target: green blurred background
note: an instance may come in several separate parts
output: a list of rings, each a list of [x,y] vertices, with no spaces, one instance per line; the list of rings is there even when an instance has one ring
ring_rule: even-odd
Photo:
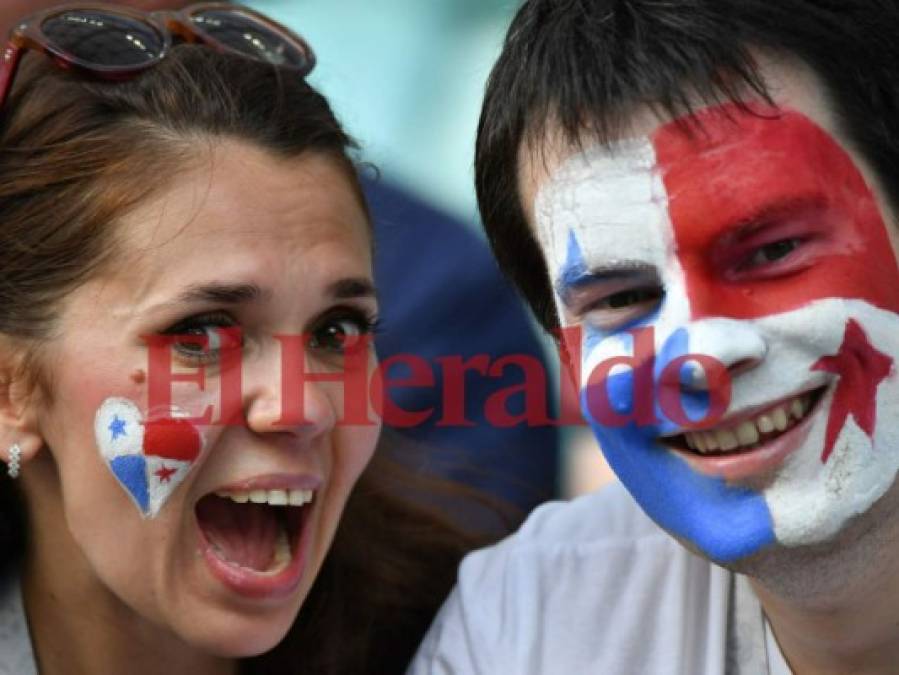
[[[329,98],[342,122],[362,145],[363,159],[377,164],[386,178],[471,224],[476,223],[472,165],[474,139],[485,80],[499,51],[504,32],[519,2],[515,0],[281,0],[252,0],[245,2],[294,29],[308,40],[318,56],[318,64],[310,79]]]

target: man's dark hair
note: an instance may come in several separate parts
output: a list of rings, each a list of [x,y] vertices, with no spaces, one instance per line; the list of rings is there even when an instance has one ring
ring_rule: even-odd
[[[895,0],[529,0],[520,8],[511,25],[500,56],[489,79],[479,125],[475,162],[476,188],[480,212],[491,246],[502,269],[519,288],[546,329],[557,327],[550,280],[538,244],[525,219],[518,187],[519,154],[523,148],[539,151],[548,125],[558,126],[562,140],[576,147],[584,140],[609,144],[625,129],[629,118],[638,107],[646,106],[675,118],[691,112],[691,102],[716,103],[739,100],[747,91],[769,98],[750,50],[797,57],[818,75],[828,94],[839,130],[871,164],[891,200],[899,199],[899,3]]]

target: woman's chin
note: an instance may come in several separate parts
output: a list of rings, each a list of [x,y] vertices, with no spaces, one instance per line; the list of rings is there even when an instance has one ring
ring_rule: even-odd
[[[185,626],[177,627],[181,639],[203,653],[224,659],[238,659],[258,656],[271,650],[283,640],[292,625],[297,613],[296,609],[291,607],[280,610],[269,609],[257,614],[225,612],[197,612],[196,617]]]

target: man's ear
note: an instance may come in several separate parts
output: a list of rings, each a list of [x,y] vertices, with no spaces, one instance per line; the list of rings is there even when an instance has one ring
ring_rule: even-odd
[[[7,345],[0,344],[0,461],[9,464],[11,448],[17,444],[21,452],[20,459],[22,466],[33,459],[44,446],[44,440],[39,430],[38,413],[39,389],[34,379],[25,366],[25,360]]]

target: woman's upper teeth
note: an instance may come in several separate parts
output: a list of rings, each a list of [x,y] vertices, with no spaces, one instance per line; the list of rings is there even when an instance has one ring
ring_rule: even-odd
[[[690,448],[702,453],[728,451],[757,444],[763,434],[770,434],[774,432],[782,432],[803,418],[811,406],[811,394],[805,394],[794,398],[753,418],[732,426],[706,431],[687,432],[684,436],[687,444]]]
[[[239,491],[215,492],[218,497],[230,499],[238,503],[247,503],[268,504],[274,506],[301,506],[312,501],[314,494],[313,490],[294,489],[286,490],[261,490]]]

